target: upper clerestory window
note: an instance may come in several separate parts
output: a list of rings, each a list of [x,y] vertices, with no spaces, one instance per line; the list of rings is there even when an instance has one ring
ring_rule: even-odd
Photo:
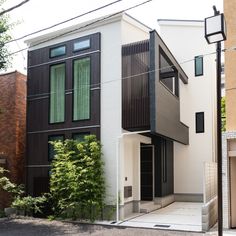
[[[66,46],[64,45],[62,46],[60,46],[53,48],[50,49],[50,58],[61,56],[66,54]]]
[[[90,39],[85,39],[87,40],[80,40],[75,42],[73,46],[73,51],[77,51],[84,50],[90,48]]]

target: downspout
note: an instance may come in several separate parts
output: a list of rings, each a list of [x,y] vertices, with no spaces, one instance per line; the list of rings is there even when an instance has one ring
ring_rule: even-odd
[[[119,221],[119,167],[120,151],[120,141],[124,136],[138,134],[147,133],[152,131],[148,130],[144,130],[146,131],[141,131],[131,132],[123,133],[119,136],[118,136],[117,140],[116,151],[116,223],[120,222]]]

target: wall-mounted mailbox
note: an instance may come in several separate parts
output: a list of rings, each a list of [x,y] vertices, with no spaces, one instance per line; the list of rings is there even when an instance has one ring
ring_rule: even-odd
[[[132,186],[125,186],[124,189],[124,198],[132,197]]]

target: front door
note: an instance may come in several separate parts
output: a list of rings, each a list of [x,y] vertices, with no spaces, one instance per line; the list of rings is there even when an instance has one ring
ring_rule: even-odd
[[[141,146],[141,189],[141,200],[146,201],[152,201],[153,199],[153,146],[149,146],[151,145],[147,146]]]
[[[231,222],[231,228],[236,228],[236,157],[229,157],[230,167],[230,204]]]

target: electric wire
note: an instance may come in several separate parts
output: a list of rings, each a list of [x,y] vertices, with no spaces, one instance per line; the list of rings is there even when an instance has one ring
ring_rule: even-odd
[[[73,20],[77,19],[81,17],[97,11],[105,8],[115,4],[124,0],[117,0],[102,6],[86,12],[76,16],[63,21],[57,23],[41,29],[24,35],[19,37],[12,40],[10,40],[4,43],[6,44],[20,40],[24,39],[25,38],[33,35],[53,28],[58,26],[69,22]]]
[[[63,36],[68,35],[77,31],[83,29],[87,27],[103,21],[120,14],[130,10],[138,7],[145,4],[150,2],[154,0],[147,0],[145,1],[127,8],[109,15],[86,24],[75,29],[68,31],[64,33],[59,34],[50,38],[35,44],[34,47],[45,43],[52,40]],[[30,49],[31,48],[26,47],[22,49],[8,54],[7,56],[11,56],[20,52],[23,51]]]
[[[112,83],[113,82],[117,82],[128,79],[133,78],[140,76],[145,75],[163,70],[168,69],[170,69],[174,67],[173,65],[169,65],[171,66],[167,66],[155,69],[156,70],[148,70],[148,71],[132,75],[119,78],[120,79],[115,79],[103,82],[92,84],[83,84],[79,86],[88,86],[91,88],[89,89],[100,88],[98,89],[102,88],[99,86],[106,84]],[[42,93],[38,94],[28,95],[27,98],[33,98],[28,100],[34,100],[42,98],[42,99],[46,98],[50,95],[55,93],[49,92],[45,93]],[[188,59],[190,60],[185,60],[177,64],[182,65],[191,62],[192,62],[196,59]],[[72,88],[70,89],[68,89],[64,90],[65,94],[79,89]],[[202,55],[200,56],[204,57],[216,54],[216,52],[211,52]],[[227,49],[222,49],[223,52],[226,52],[230,50],[235,50],[236,48],[236,47],[231,47]]]

